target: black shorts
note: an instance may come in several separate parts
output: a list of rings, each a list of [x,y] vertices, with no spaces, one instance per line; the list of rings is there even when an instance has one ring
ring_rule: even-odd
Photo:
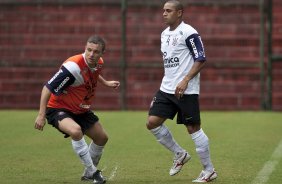
[[[186,124],[184,125],[200,124],[201,120],[200,119],[200,114],[199,105],[198,94],[184,95],[179,99],[177,99],[175,95],[166,93],[159,90],[156,94],[151,103],[151,105],[149,111],[149,115],[157,116],[160,117],[164,118],[173,119],[177,112],[177,124]]]
[[[65,109],[47,108],[46,113],[46,118],[49,124],[56,128],[66,136],[64,136],[65,138],[69,137],[69,135],[61,131],[58,126],[59,121],[60,121],[66,118],[70,118],[74,120],[77,124],[79,124],[82,130],[83,134],[84,134],[86,130],[92,127],[95,123],[99,121],[99,118],[91,111],[89,111],[85,113],[79,114],[75,114]]]

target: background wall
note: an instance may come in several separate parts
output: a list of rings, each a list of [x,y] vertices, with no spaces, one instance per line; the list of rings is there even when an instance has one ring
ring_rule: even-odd
[[[106,79],[121,80],[121,57],[122,45],[121,4],[120,0],[91,1],[87,0],[76,1],[70,0],[51,1],[12,0],[8,1],[0,0],[0,108],[38,108],[41,90],[45,82],[55,73],[62,62],[70,56],[83,52],[86,40],[91,34],[98,34],[106,38],[107,44],[107,50],[104,56],[105,66],[103,74]],[[226,1],[220,0],[209,1],[205,0],[187,0],[184,20],[198,30],[204,43],[208,62],[205,69],[201,72],[201,109],[210,110],[261,110],[261,102],[265,97],[261,95],[260,76],[261,72],[259,60],[260,16],[258,1],[254,0],[237,1],[233,0]],[[140,0],[128,2],[126,34],[127,39],[126,46],[126,84],[125,104],[127,109],[147,109],[154,94],[159,87],[163,75],[162,60],[160,53],[160,33],[165,27],[162,18],[163,1],[155,0]],[[121,109],[121,91],[115,91],[99,86],[97,90],[97,97],[94,105],[94,109]],[[282,53],[282,2],[278,0],[273,0],[273,53]],[[273,64],[273,110],[282,110],[282,81],[282,61]]]

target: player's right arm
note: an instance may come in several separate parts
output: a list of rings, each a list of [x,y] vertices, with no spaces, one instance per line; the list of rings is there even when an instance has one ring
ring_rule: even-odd
[[[68,62],[68,64],[64,64],[59,70],[44,86],[41,93],[40,104],[39,112],[37,117],[35,121],[35,129],[41,130],[42,132],[44,125],[45,127],[46,119],[45,121],[47,105],[50,98],[51,94],[53,94],[57,96],[63,94],[64,90],[68,88],[75,80],[75,76],[71,73],[76,71],[78,70],[78,66],[74,65],[73,62]]]
[[[40,104],[39,112],[37,118],[36,116],[35,125],[35,129],[41,130],[42,131],[45,124],[46,123],[45,118],[46,110],[48,101],[51,95],[51,93],[49,89],[44,85],[44,86],[41,93]]]

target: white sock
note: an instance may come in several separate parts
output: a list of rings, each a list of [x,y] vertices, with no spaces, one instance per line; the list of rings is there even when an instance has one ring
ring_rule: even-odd
[[[96,168],[98,164],[102,155],[102,154],[104,147],[105,146],[101,146],[97,145],[92,141],[89,146],[89,152],[93,162],[93,163]]]
[[[205,171],[213,172],[213,165],[210,158],[209,145],[209,140],[208,138],[202,129],[200,129],[200,130],[192,134],[191,135],[192,138],[194,142],[196,147],[196,151],[200,158],[200,159]]]
[[[155,137],[156,137],[158,142],[175,154],[177,154],[181,152],[184,152],[185,150],[177,144],[168,128],[164,125],[162,125],[158,127],[150,130]]]
[[[93,174],[97,170],[95,166],[93,165],[91,157],[89,153],[88,145],[87,144],[84,138],[84,136],[82,139],[78,141],[72,140],[72,146],[75,152],[79,157],[82,163],[85,167],[86,168],[88,173],[92,173]]]

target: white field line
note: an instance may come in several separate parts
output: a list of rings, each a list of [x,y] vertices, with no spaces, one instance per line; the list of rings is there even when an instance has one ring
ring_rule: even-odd
[[[107,166],[103,167],[101,170],[102,172],[106,170],[107,168]]]
[[[117,172],[118,166],[116,165],[112,172],[111,173],[111,174],[108,180],[113,180]]]
[[[282,156],[282,139],[279,144],[274,151],[269,161],[266,162],[263,167],[257,175],[255,179],[252,182],[252,184],[263,184],[267,182],[269,178],[269,177],[273,171],[274,171],[276,166],[279,162]]]

